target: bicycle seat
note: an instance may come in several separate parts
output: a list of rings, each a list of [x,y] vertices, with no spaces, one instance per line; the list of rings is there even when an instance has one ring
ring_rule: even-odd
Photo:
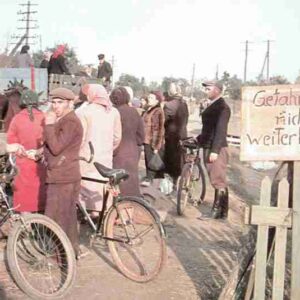
[[[197,142],[194,138],[190,138],[188,139],[182,140],[182,146],[186,148],[193,149],[198,149],[199,147],[198,143]]]
[[[120,183],[121,180],[125,180],[128,179],[129,175],[124,169],[112,169],[108,168],[97,162],[94,162],[94,165],[99,173],[104,177],[109,179],[113,184],[117,184]]]

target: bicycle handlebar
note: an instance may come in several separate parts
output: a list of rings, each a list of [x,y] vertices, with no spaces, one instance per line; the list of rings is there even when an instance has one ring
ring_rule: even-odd
[[[88,142],[88,143],[90,151],[90,157],[91,158],[87,159],[84,157],[79,157],[79,160],[82,160],[88,163],[91,163],[94,157],[94,149],[93,145],[91,141]]]

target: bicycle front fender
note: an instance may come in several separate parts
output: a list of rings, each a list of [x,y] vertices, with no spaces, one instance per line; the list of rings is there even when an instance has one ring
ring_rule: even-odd
[[[153,217],[154,217],[155,221],[159,226],[162,237],[165,238],[167,237],[164,227],[160,220],[160,218],[158,214],[154,208],[150,206],[147,202],[144,201],[142,197],[130,196],[121,196],[116,199],[117,204],[118,203],[126,200],[129,201],[137,202],[138,203],[150,212]]]

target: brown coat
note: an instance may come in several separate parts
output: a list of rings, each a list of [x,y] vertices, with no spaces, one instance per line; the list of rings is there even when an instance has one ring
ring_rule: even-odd
[[[160,150],[162,147],[164,143],[164,135],[165,131],[164,126],[165,116],[164,118],[164,113],[160,105],[158,105],[148,110],[143,114],[143,118],[145,131],[145,141],[144,143],[149,145],[155,150]]]
[[[76,114],[72,111],[59,120],[58,122],[52,125],[46,125],[45,130],[45,156],[47,163],[47,183],[70,183],[78,181],[81,179],[79,164],[79,152],[83,136],[83,129],[80,121]]]
[[[118,107],[121,116],[122,130],[122,139],[120,144],[118,148],[114,151],[113,164],[113,168],[121,168],[126,170],[129,174],[129,178],[125,181],[120,183],[120,191],[123,196],[140,196],[139,184],[138,169],[138,165],[140,157],[140,147],[144,141],[144,130],[143,123],[142,119],[134,107],[130,107],[126,104],[125,104]]]

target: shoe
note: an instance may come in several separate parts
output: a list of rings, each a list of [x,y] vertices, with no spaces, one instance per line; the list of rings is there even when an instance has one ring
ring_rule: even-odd
[[[82,259],[90,254],[90,251],[88,250],[83,250],[80,246],[79,249],[76,255],[76,260],[78,260]]]

